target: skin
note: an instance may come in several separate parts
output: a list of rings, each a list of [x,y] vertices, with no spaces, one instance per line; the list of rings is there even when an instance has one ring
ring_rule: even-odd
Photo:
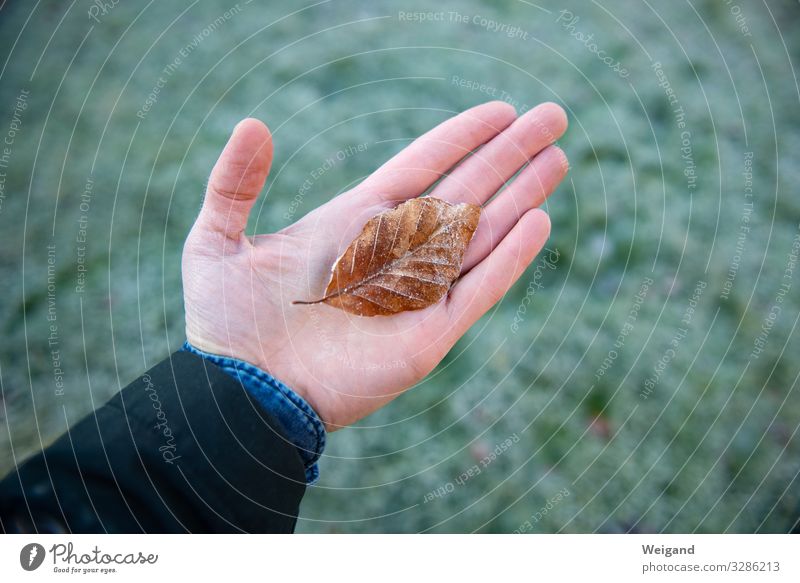
[[[278,233],[245,236],[246,221],[268,176],[273,154],[273,138],[263,122],[247,118],[237,125],[212,171],[202,209],[185,243],[182,265],[187,340],[203,351],[241,359],[271,373],[305,398],[332,432],[374,412],[423,378],[441,361],[457,340],[506,293],[544,246],[550,232],[549,216],[537,207],[551,194],[569,170],[565,154],[553,144],[566,130],[567,118],[561,107],[547,102],[518,117],[513,107],[503,102],[489,102],[465,111],[421,136],[353,189],[338,196]],[[479,226],[466,254],[461,276],[444,300],[426,309],[384,317],[358,317],[325,305],[291,305],[292,300],[320,299],[328,282],[331,266],[370,217],[424,192],[447,173],[429,194],[450,202],[468,202],[484,206]],[[522,168],[518,176],[497,196],[493,195]]]

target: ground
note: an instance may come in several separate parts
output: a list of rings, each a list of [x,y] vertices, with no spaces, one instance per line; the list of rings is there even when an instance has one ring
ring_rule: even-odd
[[[277,149],[273,173],[251,226],[254,233],[280,229],[363,177],[414,137],[454,113],[488,99],[504,99],[523,111],[542,101],[557,101],[569,112],[570,128],[560,143],[571,160],[570,176],[547,205],[554,229],[546,252],[499,305],[467,335],[431,376],[389,407],[329,439],[320,483],[305,495],[298,530],[305,532],[787,531],[800,514],[797,363],[800,273],[797,267],[800,93],[793,65],[798,62],[798,5],[787,0],[760,4],[708,1],[685,3],[609,2],[377,2],[243,2],[97,3],[10,1],[0,8],[0,135],[7,143],[0,159],[0,289],[1,471],[7,471],[181,344],[183,331],[180,268],[181,244],[198,210],[208,172],[230,129],[242,117],[255,116],[271,125]]]

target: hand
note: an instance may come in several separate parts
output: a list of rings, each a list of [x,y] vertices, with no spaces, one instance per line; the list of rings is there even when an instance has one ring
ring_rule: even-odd
[[[355,188],[339,196],[277,233],[249,237],[244,234],[249,214],[269,173],[273,150],[272,137],[264,124],[252,118],[239,123],[211,173],[204,204],[185,244],[182,263],[187,340],[201,350],[244,360],[264,369],[303,396],[319,414],[329,431],[344,427],[373,412],[425,377],[441,360],[468,328],[501,298],[541,250],[551,230],[548,216],[537,208],[556,187],[568,171],[566,157],[553,143],[567,128],[566,114],[555,104],[545,103],[518,118],[513,107],[503,102],[490,102],[473,108],[446,121],[413,142]],[[462,275],[444,300],[426,309],[384,317],[358,317],[325,305],[292,305],[291,301],[321,298],[334,262],[371,216],[421,194],[449,171],[430,194],[450,202],[468,202],[485,205],[479,225],[465,255]],[[497,198],[489,199],[524,166],[519,175]]]

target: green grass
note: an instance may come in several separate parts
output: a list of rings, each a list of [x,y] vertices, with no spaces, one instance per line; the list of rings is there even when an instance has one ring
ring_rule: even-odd
[[[320,482],[304,498],[300,532],[514,531],[551,502],[530,526],[531,531],[787,531],[799,515],[797,341],[799,272],[783,279],[800,220],[798,146],[800,111],[792,63],[798,62],[797,4],[787,1],[742,6],[752,36],[743,36],[729,7],[720,2],[642,4],[622,1],[594,3],[440,2],[435,10],[464,14],[469,22],[401,22],[397,13],[431,9],[423,2],[356,3],[336,0],[298,11],[298,3],[253,1],[216,25],[170,75],[144,119],[137,116],[166,66],[230,6],[221,2],[120,4],[93,23],[86,14],[91,3],[42,2],[28,22],[30,3],[9,1],[0,9],[0,56],[9,56],[0,85],[0,135],[5,135],[19,91],[31,91],[11,152],[0,213],[1,369],[4,429],[0,432],[0,471],[44,445],[182,342],[180,247],[200,205],[206,177],[234,122],[250,114],[268,122],[275,136],[276,156],[267,194],[251,227],[261,233],[284,227],[298,188],[325,159],[348,145],[367,144],[366,151],[347,158],[317,180],[295,209],[299,217],[367,174],[412,138],[457,112],[501,93],[522,109],[550,99],[567,108],[572,126],[560,143],[572,160],[569,178],[546,206],[554,221],[550,248],[560,252],[554,269],[546,269],[516,334],[510,329],[535,268],[462,340],[434,374],[390,406],[330,439]],[[56,396],[48,336],[47,247],[55,244],[55,300],[65,392]],[[674,114],[652,65],[659,61],[686,116],[698,181],[690,191]],[[753,152],[753,210],[737,273],[727,299],[721,295],[736,248],[745,200],[744,152]],[[86,246],[87,287],[75,293],[81,194],[92,177]],[[782,282],[792,284],[758,359],[749,357]],[[647,400],[639,394],[680,328],[688,329]],[[613,347],[645,277],[654,279],[622,348]],[[454,481],[510,435],[519,440],[462,485]],[[583,32],[631,73],[622,79],[573,35]],[[527,38],[512,38],[471,22],[476,15],[521,27]],[[680,323],[699,280],[707,282],[688,327]],[[579,17],[572,34],[557,20],[563,8]],[[456,86],[454,76],[494,88],[481,92]],[[617,355],[600,379],[594,376],[612,349]],[[451,483],[452,490],[425,503],[425,495]]]

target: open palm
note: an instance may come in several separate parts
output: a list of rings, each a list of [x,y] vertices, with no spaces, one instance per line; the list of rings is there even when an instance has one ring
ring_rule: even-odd
[[[512,105],[490,101],[447,120],[412,143],[355,188],[339,196],[278,233],[248,237],[244,233],[248,216],[267,177],[272,159],[272,137],[262,122],[250,118],[238,124],[213,170],[200,214],[186,242],[182,258],[187,340],[201,350],[244,360],[269,372],[303,396],[319,414],[330,431],[347,425],[374,411],[428,374],[476,320],[500,299],[540,251],[551,231],[548,216],[537,208],[561,181],[567,170],[566,156],[552,143],[566,131],[566,116],[559,106],[547,102],[518,118]],[[389,316],[359,317],[325,305],[292,305],[291,301],[321,298],[335,260],[372,216],[426,191],[439,180],[429,195],[451,202],[468,202],[484,205],[480,223],[464,259],[462,275],[444,300],[426,309]]]

